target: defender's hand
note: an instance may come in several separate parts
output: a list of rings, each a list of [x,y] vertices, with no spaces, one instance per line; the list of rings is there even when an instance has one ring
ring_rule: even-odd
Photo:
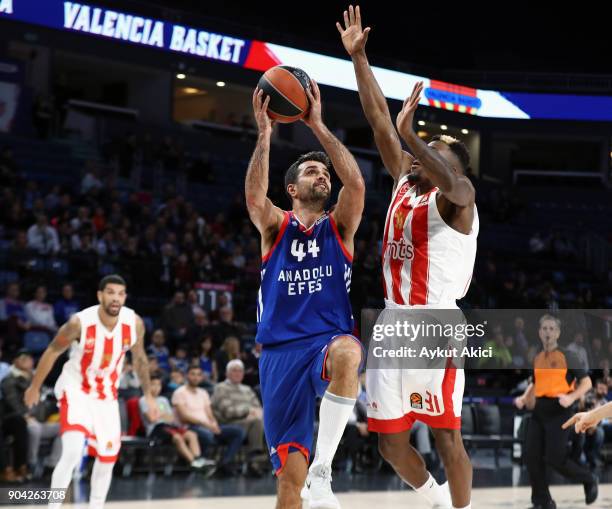
[[[341,24],[337,21],[336,26],[342,38],[342,42],[348,54],[351,56],[361,51],[365,51],[365,46],[367,42],[368,36],[371,29],[368,27],[363,30],[362,27],[360,11],[360,7],[358,5],[354,10],[352,5],[350,5],[348,11],[344,11],[344,29]]]
[[[423,82],[417,82],[413,89],[412,93],[404,102],[402,109],[397,117],[396,123],[398,131],[403,138],[407,138],[411,134],[413,127],[414,114],[418,106],[424,86]]]

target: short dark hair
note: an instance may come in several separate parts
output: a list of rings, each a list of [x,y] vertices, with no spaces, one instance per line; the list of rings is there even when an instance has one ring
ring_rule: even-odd
[[[463,171],[467,172],[470,167],[470,156],[469,151],[466,146],[463,142],[451,136],[447,135],[438,135],[433,136],[430,141],[431,142],[438,141],[446,144],[449,148],[456,156],[460,162],[462,166]]]
[[[150,378],[150,381],[156,380],[160,380],[161,383],[163,377],[162,377],[161,373],[157,372],[154,373],[152,373],[149,378]]]
[[[197,364],[194,364],[190,365],[187,371],[189,372],[193,370],[202,370],[201,366]]]
[[[112,274],[104,277],[100,280],[98,290],[103,292],[108,284],[118,284],[123,286],[127,288],[127,284],[123,277],[117,274]]]
[[[312,151],[300,156],[288,169],[285,174],[284,182],[286,191],[288,185],[297,183],[299,175],[299,166],[306,161],[315,161],[323,163],[331,173],[332,164],[330,159],[325,152],[319,151]]]

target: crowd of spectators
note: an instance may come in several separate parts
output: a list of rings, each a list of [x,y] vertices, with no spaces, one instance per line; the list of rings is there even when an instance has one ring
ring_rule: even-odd
[[[62,323],[78,310],[96,303],[94,289],[100,276],[119,272],[128,282],[129,304],[146,318],[150,372],[159,391],[160,422],[145,422],[143,433],[170,440],[188,463],[198,469],[206,466],[211,446],[223,445],[217,471],[233,475],[238,451],[245,442],[248,472],[261,474],[258,465],[265,450],[261,425],[262,412],[258,397],[258,360],[261,348],[254,343],[255,298],[260,280],[260,238],[249,220],[238,182],[234,196],[228,196],[225,209],[208,214],[171,186],[161,191],[127,191],[117,185],[118,179],[130,179],[136,162],[161,165],[167,171],[182,175],[187,182],[214,183],[216,178],[206,150],[191,157],[179,139],[131,135],[102,147],[105,159],[116,163],[114,172],[103,162],[87,161],[79,186],[64,186],[27,179],[8,146],[0,150],[0,201],[0,292],[0,345],[12,364],[0,363],[4,407],[2,429],[13,437],[10,466],[0,453],[0,469],[5,480],[26,478],[34,470],[40,439],[57,436],[57,422],[52,422],[53,406],[30,412],[18,403],[18,393],[26,387],[37,357]],[[603,308],[605,295],[595,292],[588,283],[573,285],[571,263],[578,265],[578,249],[567,234],[556,230],[550,233],[531,232],[525,254],[540,261],[565,262],[564,270],[532,272],[520,263],[508,263],[494,250],[480,251],[471,288],[462,305],[474,308],[539,308],[554,311],[562,307]],[[380,255],[385,206],[367,211],[356,238],[351,294],[355,317],[359,317],[361,309],[381,307]],[[518,317],[511,331],[496,327],[486,343],[496,351],[494,367],[484,364],[478,368],[527,369],[538,350],[527,343]],[[604,338],[575,335],[570,346],[585,363],[601,375],[602,384],[611,390],[610,365],[612,342]],[[482,217],[483,221],[507,221],[520,204],[506,192],[497,197],[483,196]],[[347,430],[349,458],[355,458],[357,445],[369,441],[364,415],[358,408]],[[121,378],[121,393],[124,400],[140,397],[139,381],[128,362]],[[217,292],[214,305],[203,299],[197,283],[220,283],[234,290]],[[415,430],[420,450],[427,455],[431,450],[423,431]],[[58,456],[53,448],[42,467],[52,467]],[[272,187],[280,204],[282,188]]]

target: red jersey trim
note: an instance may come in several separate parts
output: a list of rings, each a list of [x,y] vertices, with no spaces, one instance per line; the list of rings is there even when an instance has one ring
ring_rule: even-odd
[[[344,255],[351,264],[353,261],[353,257],[348,250],[344,244],[339,232],[336,221],[330,213],[329,220],[337,240],[341,248]]]
[[[289,212],[283,211],[284,215],[284,219],[282,224],[277,235],[273,245],[269,251],[266,254],[262,256],[262,263],[267,262],[271,256],[273,252],[280,242],[285,232],[289,222]]]

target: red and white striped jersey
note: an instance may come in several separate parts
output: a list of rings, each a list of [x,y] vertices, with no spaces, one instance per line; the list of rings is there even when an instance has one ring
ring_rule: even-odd
[[[136,324],[136,314],[131,308],[122,307],[114,330],[110,331],[102,324],[98,314],[99,306],[97,305],[85,309],[77,313],[81,326],[81,333],[80,340],[72,344],[68,361],[64,364],[62,372],[55,386],[55,393],[59,400],[67,389],[72,390],[78,389],[99,400],[117,399],[117,392],[121,373],[126,352],[133,346],[137,339]]]
[[[436,201],[439,188],[434,188],[429,192],[420,196],[416,196],[416,188],[408,183],[408,177],[404,176],[398,183],[387,214],[382,247],[383,282],[386,307],[420,306],[444,308],[457,308],[456,301],[466,294],[471,280],[476,254],[476,243],[479,227],[478,213],[475,207],[471,234],[462,234],[446,224],[440,215]]]

